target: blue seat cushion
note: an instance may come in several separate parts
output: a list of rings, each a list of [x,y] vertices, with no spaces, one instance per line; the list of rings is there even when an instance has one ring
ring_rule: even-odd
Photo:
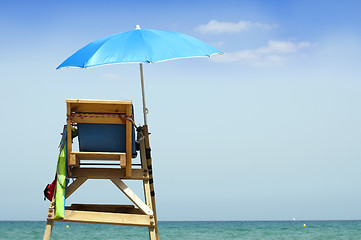
[[[80,151],[89,152],[126,152],[126,129],[125,124],[99,124],[77,123],[78,131],[79,149]],[[135,143],[135,130],[132,126],[132,156],[135,157],[137,155]]]

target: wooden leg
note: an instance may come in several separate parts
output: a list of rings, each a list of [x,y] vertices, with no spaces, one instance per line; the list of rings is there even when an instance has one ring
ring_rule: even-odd
[[[149,239],[151,240],[155,240],[159,239],[157,236],[156,232],[154,227],[150,227],[148,228],[149,230]]]
[[[51,235],[54,221],[52,220],[47,220],[47,224],[46,225],[44,234],[43,239],[44,240],[49,240],[51,239]]]
[[[156,240],[159,240],[159,235],[158,224],[156,212],[155,197],[152,197],[152,203],[153,209],[152,207],[154,214],[154,219],[155,225],[154,229],[155,229]]]
[[[153,178],[152,165],[152,161],[150,153],[149,134],[147,125],[146,125],[144,126],[143,127],[143,132],[144,140],[140,142],[141,162],[143,170],[144,169],[148,169],[149,179],[150,180],[145,180],[143,181],[144,191],[145,200],[147,205],[152,209],[154,214],[153,214],[155,226],[153,227],[149,227],[149,235],[151,240],[153,239],[158,240],[159,240],[159,235],[157,218],[156,211],[155,196]]]
[[[47,217],[47,223],[45,228],[44,237],[43,235],[43,240],[50,240],[53,226],[54,222],[54,216],[55,204],[55,200],[56,188],[55,188],[52,200],[49,205],[49,207]]]

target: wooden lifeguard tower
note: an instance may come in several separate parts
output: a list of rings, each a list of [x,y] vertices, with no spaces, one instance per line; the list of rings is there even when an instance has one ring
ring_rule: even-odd
[[[54,198],[49,207],[47,218],[47,222],[44,235],[44,239],[50,239],[54,221],[106,224],[141,226],[148,227],[150,240],[159,240],[155,200],[149,139],[148,126],[137,127],[137,141],[139,144],[141,164],[132,164],[132,159],[134,136],[133,106],[131,101],[86,100],[80,100],[66,99],[67,109],[67,149],[68,177],[76,180],[67,187],[65,199],[67,198],[89,179],[108,179],[116,185],[135,205],[78,204],[74,204],[65,207],[65,214],[63,219],[55,219],[54,214],[56,202]],[[125,151],[83,151],[73,152],[71,127],[77,124],[80,128],[81,124],[93,127],[109,125],[114,126],[117,132],[122,127],[124,132],[119,134],[120,138],[125,138]],[[135,194],[122,180],[142,180],[144,191],[144,201]],[[105,166],[104,161],[114,161],[118,163],[116,167]],[[86,167],[82,160],[90,160],[95,167]],[[79,128],[79,137],[82,133]]]

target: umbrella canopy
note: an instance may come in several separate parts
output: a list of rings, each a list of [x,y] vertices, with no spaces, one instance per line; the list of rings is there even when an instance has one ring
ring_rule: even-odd
[[[173,59],[193,57],[209,57],[215,54],[223,54],[222,52],[211,46],[199,40],[184,34],[176,32],[159,30],[145,29],[141,29],[138,24],[135,30],[120,33],[99,39],[90,43],[76,52],[56,68],[73,67],[86,68],[109,64],[126,63],[140,63],[143,102],[144,122],[146,125],[146,113],[143,77],[142,63],[151,63]]]
[[[134,30],[120,33],[99,39],[90,43],[76,52],[57,67],[57,69],[65,67],[76,67],[85,68],[108,64],[125,63],[151,63],[173,59],[191,57],[210,56],[214,54],[222,54],[222,52],[207,44],[197,39],[181,33],[169,31],[146,29],[141,29],[138,27]]]

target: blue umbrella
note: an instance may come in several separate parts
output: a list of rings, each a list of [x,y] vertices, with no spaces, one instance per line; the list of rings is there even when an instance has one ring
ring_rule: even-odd
[[[76,52],[56,68],[73,67],[86,68],[109,64],[126,63],[139,63],[140,67],[142,91],[143,102],[144,124],[147,124],[146,114],[147,110],[145,103],[143,72],[142,63],[151,63],[181,58],[196,57],[209,57],[215,54],[223,54],[222,52],[207,44],[199,40],[184,34],[169,31],[146,29],[141,29],[138,24],[135,30],[120,33],[99,39],[90,43]]]

